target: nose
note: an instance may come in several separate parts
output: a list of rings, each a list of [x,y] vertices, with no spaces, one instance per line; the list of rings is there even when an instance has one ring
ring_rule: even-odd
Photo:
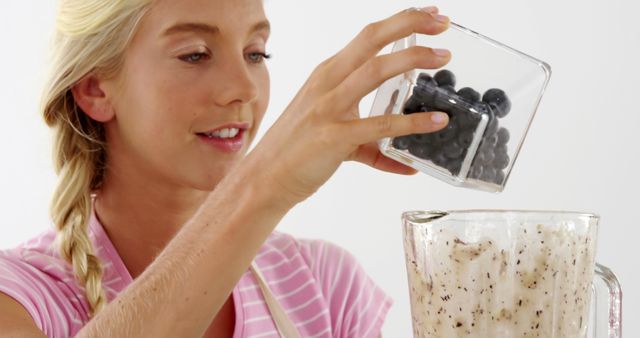
[[[253,102],[258,96],[258,88],[249,65],[243,57],[233,56],[229,55],[226,59],[224,63],[221,64],[216,73],[216,77],[215,81],[217,82],[215,97],[218,104],[222,106],[226,106],[234,104],[247,104]]]

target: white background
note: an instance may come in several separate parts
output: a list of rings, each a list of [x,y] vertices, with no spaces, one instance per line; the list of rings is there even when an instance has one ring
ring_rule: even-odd
[[[505,191],[501,194],[490,194],[453,187],[422,174],[410,178],[381,173],[355,163],[347,163],[314,197],[292,210],[278,228],[299,236],[324,238],[340,244],[356,255],[369,273],[396,301],[382,330],[385,337],[407,337],[411,335],[409,305],[400,229],[401,211],[412,209],[508,208],[577,210],[597,213],[602,216],[597,258],[617,273],[624,290],[624,333],[629,338],[640,332],[640,297],[638,197],[640,164],[640,110],[637,103],[640,95],[640,25],[636,22],[640,6],[634,1],[564,0],[510,1],[504,0],[423,2],[404,0],[373,1],[367,0],[326,0],[318,1],[268,0],[266,7],[274,29],[271,42],[272,101],[261,132],[266,130],[288,103],[314,66],[343,47],[366,23],[381,19],[407,7],[435,4],[456,22],[548,62],[554,68],[551,81]],[[24,0],[0,3],[0,104],[0,211],[0,248],[10,247],[48,227],[47,208],[55,180],[50,159],[50,135],[36,110],[55,13],[53,1]],[[362,102],[362,115],[368,115],[370,96]]]

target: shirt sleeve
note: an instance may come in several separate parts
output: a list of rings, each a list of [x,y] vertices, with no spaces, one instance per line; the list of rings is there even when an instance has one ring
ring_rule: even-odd
[[[33,319],[39,329],[49,337],[70,337],[70,324],[67,319],[75,316],[76,312],[68,294],[58,285],[54,279],[16,256],[0,252],[0,292],[5,294],[14,299],[23,306]]]
[[[324,296],[328,303],[332,324],[332,337],[351,337],[374,338],[379,336],[386,316],[392,304],[392,300],[374,282],[366,273],[354,256],[344,249],[332,243],[325,241],[316,240],[312,241],[302,241],[301,251],[308,263],[315,277],[319,282]]]

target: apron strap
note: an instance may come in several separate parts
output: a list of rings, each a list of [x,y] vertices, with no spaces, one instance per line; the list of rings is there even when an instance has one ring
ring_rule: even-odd
[[[281,337],[286,338],[300,338],[299,332],[295,326],[270,290],[263,275],[259,270],[255,262],[252,262],[250,268],[257,280],[267,305]]]

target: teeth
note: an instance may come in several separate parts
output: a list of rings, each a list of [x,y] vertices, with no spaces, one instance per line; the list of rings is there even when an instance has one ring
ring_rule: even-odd
[[[211,133],[205,133],[203,134],[211,138],[215,137],[218,138],[231,138],[235,137],[239,133],[239,129],[235,128],[227,128],[219,130],[218,130]]]

